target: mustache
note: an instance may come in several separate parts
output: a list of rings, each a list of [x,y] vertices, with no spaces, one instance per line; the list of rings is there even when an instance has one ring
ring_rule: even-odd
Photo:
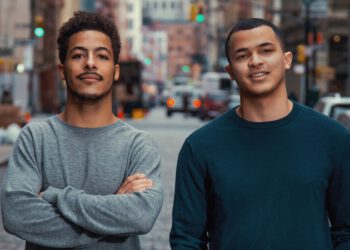
[[[103,80],[103,77],[99,74],[95,72],[91,72],[87,71],[87,72],[82,73],[77,76],[77,78],[81,79],[82,78],[87,75],[94,75],[98,77],[100,79],[98,80]]]

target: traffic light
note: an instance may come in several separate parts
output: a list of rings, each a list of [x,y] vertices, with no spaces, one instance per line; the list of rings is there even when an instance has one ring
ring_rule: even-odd
[[[150,57],[146,57],[144,60],[144,63],[147,65],[151,65],[152,63],[152,59]]]
[[[199,23],[203,23],[205,20],[204,12],[203,7],[203,5],[198,5],[197,8],[197,12],[196,21]]]
[[[306,49],[305,45],[301,44],[297,46],[297,62],[300,63],[304,63],[306,58]]]
[[[44,18],[41,16],[37,15],[36,17],[35,15],[34,34],[34,35],[39,38],[43,37],[45,35],[44,22]]]
[[[190,67],[187,65],[183,65],[182,67],[182,71],[185,73],[189,73],[190,71]]]

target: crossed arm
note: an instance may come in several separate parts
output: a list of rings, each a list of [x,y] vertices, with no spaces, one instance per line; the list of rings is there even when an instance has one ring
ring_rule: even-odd
[[[115,193],[116,194],[124,194],[136,192],[142,192],[149,188],[152,188],[153,184],[153,181],[147,178],[144,174],[138,173],[135,174],[130,176],[129,176]],[[43,197],[44,191],[42,191],[38,193],[39,197]]]
[[[149,159],[148,154],[158,154],[158,150],[151,146],[134,154],[140,154],[127,178],[119,189],[114,194],[106,195],[91,195],[70,186],[61,189],[50,187],[42,192],[42,176],[41,169],[37,166],[32,146],[19,138],[18,142],[11,157],[6,179],[2,191],[1,201],[4,227],[7,231],[35,244],[51,247],[68,248],[91,244],[111,235],[120,236],[134,235],[144,233],[150,230],[160,210],[163,197],[161,186],[159,182],[159,158]],[[141,168],[136,167],[145,164],[153,167]],[[142,171],[145,174],[136,174]],[[25,133],[22,137],[28,136]]]

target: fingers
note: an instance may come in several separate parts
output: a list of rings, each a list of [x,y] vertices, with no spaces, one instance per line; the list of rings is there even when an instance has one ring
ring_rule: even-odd
[[[153,185],[153,184],[152,180],[148,179],[144,174],[137,173],[128,177],[127,177],[123,184],[121,186],[116,193],[117,194],[122,194],[136,192],[142,192],[146,190],[147,188],[151,188]]]
[[[144,191],[145,189],[150,188],[154,185],[153,184],[152,180],[146,178],[142,179],[136,180],[128,184],[125,188],[125,193],[138,192]]]

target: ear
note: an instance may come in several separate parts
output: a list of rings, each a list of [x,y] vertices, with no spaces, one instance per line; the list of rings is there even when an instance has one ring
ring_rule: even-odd
[[[285,52],[284,55],[284,59],[285,69],[288,70],[291,68],[292,60],[293,56],[292,52]]]
[[[232,70],[230,65],[228,65],[225,67],[225,71],[230,75],[231,79],[231,80],[235,80]]]
[[[119,64],[116,64],[115,67],[114,80],[118,80],[120,75],[120,68]]]
[[[65,77],[64,69],[64,65],[62,64],[58,64],[58,67],[57,65],[59,73],[61,80],[66,80]]]

